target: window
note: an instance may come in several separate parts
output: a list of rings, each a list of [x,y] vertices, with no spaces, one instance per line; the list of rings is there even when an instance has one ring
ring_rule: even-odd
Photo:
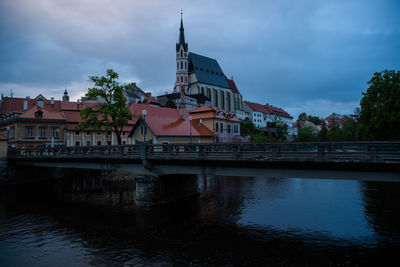
[[[183,76],[181,76],[181,82],[183,82]]]
[[[75,146],[78,146],[76,147],[80,146],[80,141],[75,141]]]
[[[204,87],[201,87],[201,94],[205,95],[204,94]]]
[[[223,132],[223,123],[220,123],[220,132]]]
[[[224,91],[220,91],[221,99],[221,105],[222,109],[225,109],[225,98]]]
[[[231,125],[227,125],[227,132],[230,133],[231,133]]]
[[[97,141],[97,145],[100,146],[101,146],[102,142],[101,144],[101,141]]]
[[[185,77],[185,81],[187,84],[188,80],[188,77],[186,75]]]
[[[234,133],[238,133],[238,125],[234,125]]]
[[[215,102],[215,106],[219,107],[218,106],[218,91],[214,89]]]
[[[207,88],[207,96],[211,101],[211,89],[209,88]]]
[[[91,144],[91,142],[90,141],[86,141],[86,146],[90,146]]]
[[[183,69],[183,62],[181,60],[180,64],[181,62],[180,66],[181,64],[181,69]]]
[[[52,135],[54,138],[58,138],[59,132],[59,128],[52,128]]]
[[[46,127],[40,127],[40,137],[46,137]]]
[[[215,132],[218,132],[219,130],[219,123],[216,123],[215,127],[216,125],[215,129]]]
[[[181,49],[180,53],[180,57],[183,57],[183,51]]]
[[[147,134],[147,127],[143,126],[141,126],[141,135],[146,134]]]
[[[107,141],[107,143],[110,147],[111,144],[111,141]]]
[[[185,62],[185,70],[187,70],[187,62]]]
[[[90,131],[86,131],[86,135],[89,136],[91,135],[91,132]]]
[[[79,136],[80,134],[80,132],[79,131],[75,131],[75,136]]]
[[[108,135],[110,136],[111,135],[111,131],[108,131],[107,134]]]
[[[179,62],[177,62],[177,69],[179,69]]]
[[[33,127],[26,127],[26,137],[33,137]]]
[[[122,132],[122,135],[125,136],[126,134],[126,132]]]
[[[126,145],[126,139],[123,139],[122,141],[122,145]]]

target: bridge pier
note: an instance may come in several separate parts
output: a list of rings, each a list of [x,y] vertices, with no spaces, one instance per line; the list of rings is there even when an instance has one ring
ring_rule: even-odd
[[[160,203],[160,183],[158,175],[138,175],[136,178],[136,188],[135,205],[142,207],[149,207],[157,205]]]

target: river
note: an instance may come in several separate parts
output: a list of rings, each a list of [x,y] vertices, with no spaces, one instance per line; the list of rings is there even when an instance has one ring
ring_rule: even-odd
[[[97,194],[109,199],[110,206],[85,205],[85,201],[67,201],[58,199],[55,184],[42,184],[4,188],[0,192],[0,266],[223,266],[382,266],[389,261],[397,259],[400,248],[400,182],[377,182],[350,180],[308,179],[291,178],[287,179],[239,177],[198,177],[198,194],[177,202],[150,210],[136,209],[125,199],[133,197],[129,194],[116,199],[107,190],[87,192],[79,198],[88,199]]]

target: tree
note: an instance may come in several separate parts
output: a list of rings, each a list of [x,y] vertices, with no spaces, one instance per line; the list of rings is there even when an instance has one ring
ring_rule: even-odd
[[[254,124],[253,122],[249,121],[242,121],[240,124],[240,132],[241,136],[252,136],[254,134],[260,134],[260,132]]]
[[[360,102],[360,117],[358,122],[356,134],[358,139],[365,140],[391,140],[400,139],[400,71],[388,70],[383,70],[385,71],[375,73],[374,75],[368,83],[369,87],[365,93],[362,93],[363,96]]]
[[[299,141],[317,141],[318,139],[317,135],[314,132],[313,128],[309,126],[303,126],[305,127],[301,127],[298,131],[298,135]]]
[[[117,137],[118,145],[121,145],[121,135],[124,126],[128,125],[128,121],[133,118],[129,109],[126,105],[126,99],[124,95],[124,90],[129,86],[125,85],[121,85],[116,81],[119,77],[118,74],[111,69],[108,69],[105,76],[100,77],[96,76],[89,76],[89,80],[94,84],[94,88],[89,88],[85,96],[89,99],[98,99],[102,101],[94,109],[90,106],[82,110],[80,114],[84,122],[79,123],[79,129],[83,130],[88,129],[96,131],[102,131],[102,129],[109,130],[113,130]]]

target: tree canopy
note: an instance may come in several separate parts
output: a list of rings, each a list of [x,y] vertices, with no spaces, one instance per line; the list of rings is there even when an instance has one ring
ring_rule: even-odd
[[[116,81],[119,77],[117,73],[111,69],[106,70],[106,76],[89,76],[89,80],[94,84],[94,88],[89,88],[85,96],[89,99],[97,99],[100,103],[95,109],[90,106],[82,110],[80,114],[84,122],[79,123],[79,129],[88,129],[97,131],[108,130],[113,130],[117,137],[118,145],[121,145],[121,136],[123,129],[123,127],[127,125],[129,120],[132,119],[132,115],[129,109],[126,105],[126,99],[124,95],[124,91],[127,87],[127,85],[121,85]]]
[[[364,140],[400,140],[400,71],[387,70],[375,73],[374,75],[368,83],[369,87],[363,96],[360,102],[360,115],[356,134],[359,139]]]

